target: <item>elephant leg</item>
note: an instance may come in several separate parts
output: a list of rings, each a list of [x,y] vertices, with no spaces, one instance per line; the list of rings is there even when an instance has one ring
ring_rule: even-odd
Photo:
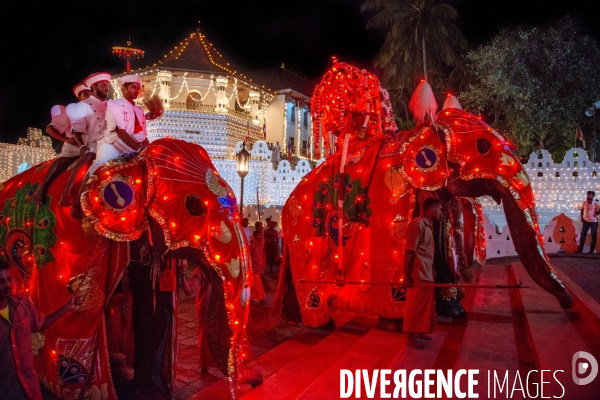
[[[453,258],[450,260],[448,256],[448,247],[452,242],[449,229],[451,222],[446,214],[438,221],[433,223],[434,231],[434,243],[435,247],[434,258],[435,283],[457,283],[457,277],[454,268]],[[436,314],[441,316],[452,317],[457,317],[463,315],[465,311],[460,302],[457,288],[436,288],[435,293]]]
[[[292,275],[289,264],[290,263],[286,263],[285,267],[286,271],[285,278],[285,284],[287,288],[287,292],[283,298],[283,302],[282,317],[286,323],[291,325],[298,326],[302,326],[302,318],[298,301],[295,287],[293,283]]]
[[[152,290],[152,282],[149,278],[151,266],[145,266],[138,263],[134,263],[128,267],[129,273],[129,285],[133,298],[133,305],[132,309],[133,319],[135,351],[134,374],[134,389],[141,394],[150,395],[157,395],[167,399],[170,391],[162,376],[164,359],[166,348],[166,337],[169,331],[169,322],[172,310],[172,293]],[[156,299],[156,309],[154,305],[154,299]]]
[[[473,239],[474,226],[471,226],[470,222],[474,221],[474,219],[465,218],[466,213],[463,213],[463,204],[460,198],[456,197],[452,197],[449,203],[449,206],[454,234],[455,249],[458,257],[459,269],[460,275],[468,282],[474,282],[474,277],[471,269],[473,248],[474,244]]]
[[[211,285],[209,310],[207,323],[206,323],[208,343],[210,351],[216,366],[225,376],[229,376],[228,369],[229,353],[231,346],[231,338],[233,333],[229,325],[227,313],[225,306],[225,298],[222,281],[216,271],[211,268],[206,269],[208,279]]]

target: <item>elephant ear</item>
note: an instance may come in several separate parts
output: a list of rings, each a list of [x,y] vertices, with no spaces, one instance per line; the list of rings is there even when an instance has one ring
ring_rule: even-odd
[[[136,156],[128,161],[124,159],[113,160],[99,168],[86,184],[82,196],[81,202],[84,215],[83,227],[91,227],[95,232],[115,241],[129,241],[137,239],[148,229],[145,210],[146,197],[143,183],[145,175],[142,168],[142,164]]]
[[[439,136],[436,131],[429,126],[424,126],[409,133],[402,147],[399,166],[401,174],[415,187],[421,189],[429,191],[437,190],[442,187],[448,175],[447,159],[444,147]]]

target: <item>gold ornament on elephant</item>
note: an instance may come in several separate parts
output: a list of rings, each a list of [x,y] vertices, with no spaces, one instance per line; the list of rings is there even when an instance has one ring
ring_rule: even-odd
[[[215,194],[220,197],[225,197],[227,194],[227,188],[222,185],[217,175],[215,175],[213,171],[209,169],[206,174],[206,179],[207,185],[211,191]]]
[[[239,277],[240,273],[240,263],[238,259],[234,258],[229,261],[231,262],[226,262],[225,264],[227,267],[230,274],[234,279]]]
[[[389,201],[393,206],[399,201],[401,197],[408,193],[408,185],[406,181],[401,174],[398,168],[393,166],[385,172],[384,177],[384,182],[391,191],[392,195]]]
[[[227,244],[231,242],[232,238],[232,234],[230,230],[227,226],[224,221],[220,221],[220,227],[218,228],[214,228],[213,226],[213,231],[211,235],[221,242]]]
[[[304,241],[294,241],[292,244],[292,254],[294,258],[300,261],[305,263],[310,260],[311,252],[310,250]]]
[[[394,239],[395,245],[400,245],[403,243],[405,235],[407,225],[407,221],[405,217],[399,214],[394,217],[394,219],[390,227],[390,234]]]
[[[294,196],[293,196],[288,200],[288,205],[289,211],[292,217],[289,222],[293,225],[291,226],[296,226],[297,223],[302,213],[303,208],[298,199]]]
[[[80,317],[86,319],[94,318],[104,305],[104,296],[102,290],[92,277],[96,274],[86,273],[80,274],[71,278],[66,287],[71,294],[79,293],[81,301],[79,306],[75,309],[75,313]]]
[[[38,360],[41,356],[41,350],[45,345],[45,336],[43,332],[34,332],[36,333],[32,333],[32,343],[33,357]]]
[[[83,218],[82,223],[81,222],[83,232],[89,237],[92,238],[96,236],[98,234],[90,220],[87,218]]]

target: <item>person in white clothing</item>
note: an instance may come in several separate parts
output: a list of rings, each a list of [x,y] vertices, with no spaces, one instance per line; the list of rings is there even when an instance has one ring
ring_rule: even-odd
[[[57,159],[52,163],[47,173],[35,192],[32,201],[37,204],[43,204],[46,193],[49,186],[56,178],[68,168],[68,166],[78,158],[80,154],[79,148],[84,144],[82,141],[78,142],[76,138],[72,135],[72,125],[65,106],[59,105],[54,105],[51,110],[52,121],[46,128],[46,132],[52,137],[63,142],[61,153]],[[73,89],[73,94],[81,101],[86,99],[91,95],[91,90],[80,82]]]
[[[275,156],[274,157],[274,161],[278,163],[279,162],[281,161],[281,147],[278,141],[277,141],[275,146],[274,147]]]
[[[78,98],[79,102],[87,99],[91,96],[91,89],[83,84],[84,83],[78,83],[78,84],[74,86],[73,91],[74,95]]]
[[[580,220],[583,224],[581,232],[580,241],[577,253],[582,253],[589,229],[591,232],[591,242],[589,254],[593,254],[597,243],[598,219],[598,215],[600,215],[600,205],[597,200],[593,201],[595,195],[595,191],[587,191],[586,201],[582,202],[580,213]]]
[[[67,106],[67,113],[71,119],[73,135],[79,144],[82,142],[86,144],[79,148],[81,158],[75,167],[74,167],[64,192],[59,201],[59,205],[66,207],[72,204],[71,215],[73,218],[82,219],[80,200],[83,185],[76,192],[74,188],[77,178],[82,170],[88,167],[95,157],[98,139],[104,131],[106,127],[106,99],[108,95],[109,88],[110,74],[105,72],[99,72],[88,76],[82,83],[91,89],[92,95],[88,98],[78,103]],[[72,195],[73,200],[69,199]]]
[[[250,228],[248,226],[248,218],[243,218],[242,221],[242,225],[244,234],[246,237],[248,245],[249,244],[251,240],[252,232]]]
[[[95,160],[88,172],[90,176],[103,164],[120,156],[137,153],[148,144],[146,125],[146,120],[151,120],[160,116],[162,112],[157,115],[153,112],[145,114],[142,108],[133,102],[138,98],[141,86],[141,78],[136,75],[127,75],[118,79],[123,96],[116,100],[109,100],[107,105],[106,120],[106,129],[100,140]]]

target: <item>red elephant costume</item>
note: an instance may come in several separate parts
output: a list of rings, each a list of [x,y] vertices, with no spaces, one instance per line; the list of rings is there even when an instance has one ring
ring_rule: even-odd
[[[540,255],[534,273],[551,293],[555,294],[567,308],[570,303],[570,297],[550,266],[537,224],[533,194],[525,171],[512,151],[512,145],[473,114],[457,109],[444,110],[436,114],[437,106],[422,107],[420,115],[430,120],[409,131],[397,131],[392,116],[388,96],[374,75],[344,63],[336,62],[315,88],[311,102],[317,158],[321,134],[327,156],[325,161],[303,178],[291,194],[282,211],[282,226],[285,239],[284,256],[273,312],[277,313],[285,295],[295,292],[304,325],[315,327],[327,324],[330,318],[328,306],[395,319],[402,318],[406,291],[402,267],[407,224],[415,217],[420,193],[437,191],[459,181],[467,183],[480,178],[498,183],[514,203],[514,213],[527,224],[529,245],[520,251]],[[481,207],[468,201],[472,223],[476,227],[473,241],[478,259],[485,259],[485,239],[482,228]],[[453,186],[453,196],[466,196]],[[420,95],[425,94],[424,83],[415,92]],[[446,257],[453,257],[450,243]],[[449,163],[459,166],[450,168]]]
[[[229,186],[218,174],[204,149],[197,145],[172,139],[162,139],[154,142],[130,160],[118,159],[105,164],[89,180],[82,196],[83,222],[70,217],[68,208],[59,207],[57,203],[69,174],[63,173],[50,188],[42,205],[38,206],[30,200],[52,161],[42,163],[0,185],[0,201],[4,208],[0,215],[0,254],[9,261],[21,284],[21,292],[29,296],[42,313],[50,313],[69,299],[68,282],[81,295],[83,302],[76,310],[34,339],[35,368],[42,382],[58,396],[68,398],[81,396],[101,400],[117,398],[111,375],[107,340],[105,310],[130,260],[127,242],[138,238],[149,229],[149,216],[160,225],[165,246],[170,252],[187,247],[201,252],[209,270],[219,283],[219,295],[223,302],[223,322],[214,327],[224,339],[214,345],[225,355],[219,368],[228,376],[233,398],[242,362],[250,357],[245,328],[248,317],[249,287],[249,261],[235,199]],[[172,385],[175,378],[176,356],[176,295],[173,291],[173,312],[168,334],[162,378]]]

